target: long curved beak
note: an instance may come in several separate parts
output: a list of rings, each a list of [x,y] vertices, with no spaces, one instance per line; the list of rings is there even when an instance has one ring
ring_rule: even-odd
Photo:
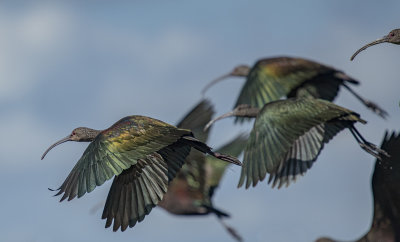
[[[224,79],[232,76],[232,72],[229,73],[224,75],[217,78],[206,85],[201,92],[202,95],[204,96],[205,93],[210,87]]]
[[[370,43],[369,43],[362,47],[353,54],[350,60],[352,61],[356,56],[357,55],[362,51],[374,45],[376,45],[382,43],[388,42],[388,40],[387,36],[383,36],[385,37],[376,40]]]
[[[71,136],[68,136],[58,141],[49,147],[43,154],[41,158],[41,160],[43,160],[47,153],[53,148],[58,145],[71,140],[70,137]]]

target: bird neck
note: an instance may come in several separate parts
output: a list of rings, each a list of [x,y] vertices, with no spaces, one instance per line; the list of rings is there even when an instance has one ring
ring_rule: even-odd
[[[78,141],[83,142],[89,142],[93,141],[96,137],[101,131],[102,130],[97,130],[89,128],[85,128],[84,133],[85,133],[85,137],[82,139]]]
[[[257,116],[260,111],[261,110],[257,107],[253,107],[248,105],[239,105],[233,112],[235,117],[243,117],[252,118],[257,117]]]

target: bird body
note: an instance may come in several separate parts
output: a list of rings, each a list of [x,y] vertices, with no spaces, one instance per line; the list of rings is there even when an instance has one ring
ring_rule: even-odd
[[[185,129],[180,129],[159,120],[147,117],[134,115],[123,118],[107,129],[100,131],[87,128],[75,128],[70,135],[59,141],[46,150],[42,157],[46,155],[48,151],[57,145],[67,141],[92,141],[89,145],[60,188],[56,195],[62,195],[61,202],[65,199],[71,200],[76,197],[80,197],[115,176],[112,186],[108,195],[102,218],[107,219],[105,227],[110,227],[114,220],[113,230],[125,230],[128,226],[133,227],[136,223],[141,221],[162,198],[168,189],[168,185],[180,169],[189,154],[191,147],[214,156],[225,161],[241,165],[238,160],[230,156],[214,153],[207,145],[193,137],[192,131]]]
[[[320,64],[316,62],[300,58],[284,57],[276,57],[274,58],[268,58],[257,61],[248,73],[247,79],[238,97],[235,107],[242,104],[247,104],[252,106],[262,108],[266,103],[277,100],[283,97],[294,97],[305,93],[304,89],[309,90],[311,86],[315,89],[307,92],[316,98],[320,98],[332,101],[336,95],[340,84],[346,82],[353,84],[359,84],[359,82],[347,76],[342,72],[330,67]],[[325,88],[335,86],[328,92]],[[313,85],[303,85],[306,83]]]

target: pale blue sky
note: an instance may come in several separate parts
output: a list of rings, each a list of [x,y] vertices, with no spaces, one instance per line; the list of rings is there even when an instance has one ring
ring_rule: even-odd
[[[200,90],[210,80],[229,71],[237,64],[253,64],[258,58],[280,55],[306,57],[341,69],[363,83],[355,90],[384,107],[391,114],[386,122],[370,112],[345,90],[340,91],[337,103],[360,113],[369,123],[356,126],[368,140],[380,144],[385,129],[398,129],[400,121],[398,102],[400,47],[387,44],[373,47],[362,53],[352,63],[348,59],[357,48],[399,26],[400,1],[314,1],[124,1],[110,3],[102,1],[52,3],[45,1],[34,4],[7,2],[0,3],[0,129],[3,137],[0,141],[0,180],[2,195],[0,202],[0,240],[6,241],[232,241],[213,216],[199,217],[174,217],[157,208],[141,223],[122,233],[104,229],[105,221],[100,219],[101,211],[94,215],[89,215],[89,208],[106,198],[111,181],[80,199],[60,203],[46,187],[56,188],[62,183],[86,147],[85,143],[67,143],[52,150],[44,160],[40,161],[41,154],[50,144],[70,133],[74,127],[85,126],[100,129],[106,128],[122,117],[134,114],[146,115],[172,123],[181,119],[182,115],[201,99]],[[214,204],[231,213],[232,219],[227,220],[248,241],[311,241],[322,235],[344,240],[356,239],[368,229],[371,223],[372,203],[370,188],[370,177],[375,160],[359,148],[349,131],[344,131],[328,144],[311,170],[287,189],[271,189],[265,182],[250,190],[236,189],[240,169],[231,167],[215,195]],[[206,94],[215,103],[218,114],[228,111],[233,105],[244,80],[230,79],[215,86]],[[234,126],[232,120],[223,120],[215,126],[209,144],[218,146],[248,127]]]

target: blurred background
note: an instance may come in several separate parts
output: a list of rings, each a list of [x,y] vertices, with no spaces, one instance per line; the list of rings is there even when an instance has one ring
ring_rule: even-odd
[[[102,130],[126,115],[141,114],[174,124],[201,99],[200,90],[211,80],[229,71],[237,64],[253,64],[258,58],[282,55],[305,57],[340,69],[362,82],[355,90],[385,108],[391,116],[385,121],[368,110],[346,90],[342,89],[336,103],[360,113],[369,124],[356,126],[368,140],[380,145],[385,129],[399,129],[400,117],[399,74],[400,46],[385,44],[373,47],[362,53],[351,63],[348,58],[361,46],[399,27],[399,1],[282,1],[226,1],[121,1],[112,3],[104,1],[27,2],[1,1],[0,6],[0,130],[0,185],[2,194],[0,200],[0,241],[233,241],[212,215],[201,217],[176,217],[157,207],[142,223],[122,233],[103,228],[106,221],[100,219],[102,208],[93,215],[88,212],[94,205],[106,198],[111,181],[79,199],[61,203],[47,188],[58,188],[87,147],[87,143],[67,143],[53,149],[42,162],[39,157],[47,147],[80,125]],[[369,229],[372,217],[372,198],[370,182],[374,159],[360,148],[348,130],[342,132],[325,147],[312,169],[289,188],[272,189],[264,182],[248,190],[236,188],[241,170],[231,166],[214,197],[215,206],[231,213],[232,218],[227,221],[248,241],[312,241],[321,236],[328,236],[343,240],[357,239]],[[232,109],[244,79],[232,78],[211,88],[206,94],[216,106],[217,115]],[[241,131],[249,130],[252,125],[234,126],[233,119],[227,119],[215,124],[208,144],[217,148]]]

